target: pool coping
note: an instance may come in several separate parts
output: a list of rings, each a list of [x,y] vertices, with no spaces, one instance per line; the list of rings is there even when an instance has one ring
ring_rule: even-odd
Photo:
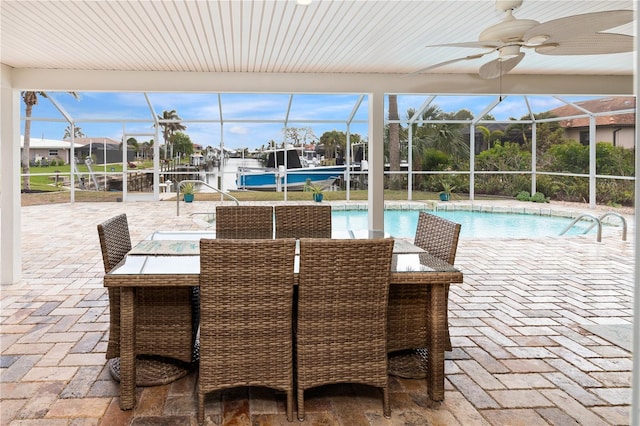
[[[386,201],[384,208],[387,210],[407,210],[430,211],[470,211],[492,213],[523,214],[569,218],[575,218],[585,213],[598,216],[607,212],[587,208],[580,210],[565,206],[558,206],[542,205],[538,206],[529,204],[521,206],[494,204],[479,202],[449,202],[443,203],[434,201],[404,202]],[[336,210],[368,210],[368,205],[365,203],[332,203],[332,208]],[[603,219],[604,222],[618,223],[619,221],[614,217],[608,216]],[[634,217],[626,214],[620,214],[627,219]]]
[[[463,211],[502,214],[516,214],[546,216],[574,219],[582,215],[589,215],[598,217],[604,223],[610,225],[620,225],[620,219],[612,215],[601,217],[607,213],[614,212],[619,214],[625,218],[628,229],[632,228],[634,224],[634,215],[618,213],[613,210],[605,210],[601,208],[591,209],[586,205],[583,209],[576,209],[575,205],[542,204],[527,202],[515,202],[511,200],[464,201],[442,202],[426,200],[428,201],[384,201],[384,210],[429,211]],[[354,210],[361,211],[368,211],[368,203],[359,201],[354,202],[346,201],[332,201],[327,203],[331,205],[332,209],[338,211]],[[208,227],[211,223],[203,219],[197,219],[193,216],[195,221],[201,226]],[[591,221],[590,217],[586,217],[582,220]],[[522,203],[522,205],[513,205],[516,203]]]

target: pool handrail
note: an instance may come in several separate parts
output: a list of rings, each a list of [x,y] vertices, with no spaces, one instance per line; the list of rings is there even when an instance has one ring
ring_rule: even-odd
[[[615,212],[607,212],[598,217],[601,223],[602,221],[605,217],[610,216],[618,217],[622,222],[622,239],[623,241],[627,241],[627,222],[624,216],[619,213]],[[595,223],[594,222],[585,232],[585,233],[591,230],[595,225]]]
[[[602,219],[608,216],[612,216],[620,218],[622,222],[623,227],[622,236],[622,240],[625,241],[627,240],[627,223],[625,218],[620,214],[616,212],[607,212],[598,217],[589,213],[585,213],[581,214],[574,219],[559,235],[562,236],[578,222],[584,218],[588,218],[593,221],[592,225],[585,230],[583,234],[585,234],[591,230],[594,226],[598,226],[597,233],[597,242],[602,242]]]
[[[201,180],[186,179],[188,180],[183,180],[178,182],[177,185],[176,202],[177,200],[177,216],[179,216],[180,194],[180,190],[183,184],[190,183],[196,183],[207,186],[209,188],[219,193],[224,196],[231,198],[236,204],[236,205],[240,205],[239,200],[228,193],[212,186],[205,182]]]

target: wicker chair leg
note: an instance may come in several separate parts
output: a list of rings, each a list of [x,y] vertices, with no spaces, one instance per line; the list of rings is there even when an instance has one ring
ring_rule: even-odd
[[[391,414],[390,403],[388,387],[384,387],[382,388],[383,394],[383,414],[385,418],[391,418]]]
[[[292,389],[287,391],[287,408],[286,406],[287,413],[287,421],[292,423],[293,419],[293,414],[294,394]]]
[[[204,401],[205,397],[204,393],[200,392],[199,391],[198,398],[198,424],[201,425],[204,423]]]
[[[304,411],[304,390],[300,389],[298,389],[297,394],[297,416],[299,421],[304,421],[305,412]]]

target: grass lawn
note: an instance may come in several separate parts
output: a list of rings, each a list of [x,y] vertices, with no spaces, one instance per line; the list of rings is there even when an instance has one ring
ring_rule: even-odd
[[[68,180],[70,177],[71,165],[67,164],[66,165],[48,166],[36,166],[30,167],[30,184],[31,190],[38,191],[58,191],[61,189],[55,186],[55,178],[57,175],[60,182],[64,179]],[[94,173],[99,175],[105,172],[121,173],[123,169],[122,163],[115,163],[105,165],[94,165],[92,168]],[[128,170],[138,170],[153,169],[153,162],[143,162],[133,169]],[[87,166],[83,163],[77,165],[79,173],[88,175],[89,171]]]
[[[39,193],[22,193],[22,206],[70,202],[70,194],[68,190],[58,190]],[[75,202],[114,202],[122,198],[122,192],[88,191],[77,190],[75,194]],[[275,192],[249,191],[233,191],[229,193],[241,202],[258,201],[284,201],[284,194]],[[291,191],[287,193],[287,201],[312,201],[312,192]],[[413,201],[434,201],[439,199],[438,193],[413,191]],[[397,191],[385,190],[384,195],[385,200],[392,201],[400,201],[407,200],[407,191]],[[324,201],[346,201],[346,191],[325,191],[324,196]],[[196,192],[195,202],[202,201],[221,201],[220,193],[204,193]],[[365,190],[352,190],[349,197],[353,201],[366,201],[369,193]],[[456,199],[467,199],[466,194],[454,195]],[[176,202],[175,195],[162,201]],[[230,199],[226,197],[222,200],[229,201]]]

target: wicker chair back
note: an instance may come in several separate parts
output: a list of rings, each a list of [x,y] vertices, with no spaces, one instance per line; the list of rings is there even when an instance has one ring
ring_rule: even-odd
[[[198,389],[199,401],[198,418],[201,425],[204,420],[204,398],[206,393],[222,389],[243,386],[264,386],[284,391],[287,395],[287,418],[291,421],[293,417],[293,349],[292,323],[295,247],[297,242],[293,239],[260,240],[236,239],[201,239],[200,244],[201,259],[200,270],[201,310],[199,382]]]
[[[297,387],[298,415],[300,420],[304,419],[304,391],[309,388],[332,383],[360,383],[383,388],[383,410],[385,417],[390,415],[388,388],[386,342],[386,326],[387,304],[393,245],[393,239],[365,239],[343,240],[321,239],[300,239],[300,261],[296,334]]]
[[[273,239],[273,206],[235,206],[217,206],[216,211],[215,225],[217,239]]]
[[[279,205],[275,207],[275,228],[276,238],[331,238],[332,227],[331,212],[331,205]]]

